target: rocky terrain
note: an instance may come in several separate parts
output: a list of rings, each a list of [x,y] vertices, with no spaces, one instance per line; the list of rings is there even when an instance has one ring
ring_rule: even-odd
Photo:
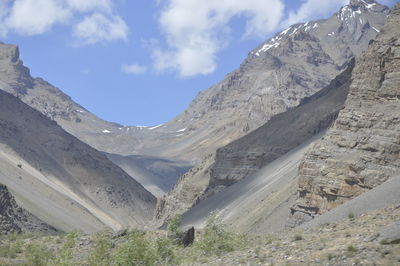
[[[299,168],[299,199],[292,209],[294,220],[303,221],[330,210],[347,201],[383,183],[390,177],[400,172],[400,122],[399,118],[400,110],[400,37],[400,3],[393,8],[388,21],[376,39],[371,42],[368,49],[359,60],[353,72],[353,79],[345,106],[340,112],[337,120],[321,141],[317,142],[313,148],[307,153]]]
[[[87,232],[96,231],[106,226],[115,229],[119,229],[124,226],[142,227],[151,219],[156,198],[130,176],[114,164],[103,154],[64,131],[57,123],[25,104],[17,98],[1,90],[0,92],[0,183],[7,185],[13,192],[19,204],[44,221],[59,229],[66,230],[77,229]]]
[[[345,71],[333,80],[328,86],[312,96],[303,99],[299,106],[288,111],[275,116],[263,126],[243,137],[217,150],[216,155],[206,158],[202,164],[184,175],[174,189],[162,198],[158,199],[156,211],[156,218],[161,220],[170,217],[179,212],[184,212],[201,201],[219,192],[241,180],[249,177],[276,159],[310,139],[330,126],[336,118],[339,111],[343,106],[346,99],[351,81],[351,75],[354,64],[354,59]]]
[[[17,96],[26,103],[59,123],[66,131],[99,150],[120,155],[139,154],[183,159],[199,163],[204,156],[259,127],[273,116],[299,104],[302,99],[313,94],[327,85],[337,75],[344,70],[351,59],[365,49],[369,41],[374,38],[384,23],[389,9],[371,0],[352,0],[350,4],[328,19],[294,25],[278,34],[273,38],[258,47],[250,53],[239,69],[229,74],[218,84],[200,93],[185,111],[166,124],[150,127],[134,127],[124,126],[102,120],[74,102],[59,90],[41,79],[31,77],[28,70],[19,58],[18,47],[0,44],[0,88]]]
[[[36,232],[52,234],[56,233],[57,231],[55,228],[45,223],[25,210],[18,206],[12,194],[8,190],[6,186],[0,184],[0,235],[8,234],[13,233],[32,232]]]
[[[201,92],[184,112],[171,121],[156,129],[157,132],[175,132],[175,136],[166,143],[161,139],[153,144],[158,145],[162,143],[163,149],[160,154],[172,157],[183,154],[188,158],[198,162],[202,156],[206,156],[221,147],[247,134],[267,122],[271,117],[298,105],[302,99],[315,93],[329,84],[332,79],[343,71],[354,56],[358,56],[367,46],[369,41],[376,36],[386,19],[389,9],[373,1],[365,1],[355,0],[328,19],[294,25],[277,34],[271,39],[250,52],[248,56],[239,69],[227,75],[224,80],[212,87]],[[154,151],[158,149],[155,145]]]
[[[255,247],[240,251],[233,252],[221,257],[215,257],[194,265],[398,265],[400,262],[400,244],[389,244],[400,240],[399,233],[393,242],[393,233],[400,230],[398,223],[400,216],[400,205],[396,205],[388,208],[374,211],[352,218],[348,218],[336,223],[326,223],[318,227],[306,229],[296,229],[283,233],[276,233],[265,236],[262,240],[253,239],[255,243],[259,243]]]

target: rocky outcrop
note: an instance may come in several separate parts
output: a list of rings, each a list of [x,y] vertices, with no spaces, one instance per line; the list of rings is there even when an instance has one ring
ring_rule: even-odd
[[[330,83],[332,79],[344,70],[351,58],[360,54],[380,29],[385,21],[389,9],[371,0],[363,1],[353,1],[329,19],[294,25],[281,32],[249,53],[239,69],[229,74],[219,83],[200,93],[185,111],[166,124],[154,127],[126,127],[99,119],[60,91],[42,80],[30,77],[29,71],[18,57],[18,49],[14,46],[0,45],[0,88],[20,97],[23,101],[59,123],[65,130],[99,150],[120,155],[142,154],[187,160],[199,163],[203,157],[223,146],[243,136],[267,122],[271,117],[298,105],[302,99],[313,94]]]
[[[299,201],[292,207],[293,219],[301,222],[332,209],[341,204],[381,184],[390,177],[400,172],[400,30],[400,2],[394,6],[386,24],[376,39],[370,43],[369,48],[358,61],[353,73],[353,80],[345,107],[340,113],[334,125],[322,140],[315,144],[302,161],[299,171]]]
[[[45,223],[25,210],[19,207],[16,202],[12,194],[8,190],[6,186],[0,184],[0,235],[13,233],[30,232],[36,232],[53,234],[57,232],[55,228]]]
[[[171,156],[178,156],[182,155],[197,162],[202,156],[213,152],[217,149],[247,134],[264,124],[274,116],[300,104],[302,99],[312,95],[329,84],[332,79],[342,72],[353,57],[357,56],[367,47],[368,43],[377,33],[384,23],[389,10],[385,7],[371,0],[365,1],[353,1],[328,19],[297,24],[292,26],[277,34],[271,39],[251,51],[238,70],[227,75],[224,80],[212,87],[201,92],[184,112],[171,121],[156,130],[161,133],[170,133],[164,136],[169,140],[160,145],[160,154]]]
[[[326,87],[314,95],[303,99],[300,105],[274,117],[264,125],[247,135],[216,151],[216,155],[208,156],[201,165],[185,174],[171,192],[157,201],[156,218],[161,220],[169,218],[175,214],[188,210],[200,201],[204,200],[243,179],[250,176],[269,163],[310,139],[317,134],[327,129],[336,118],[338,113],[343,106],[347,96],[354,64],[354,59],[345,71],[337,77]]]

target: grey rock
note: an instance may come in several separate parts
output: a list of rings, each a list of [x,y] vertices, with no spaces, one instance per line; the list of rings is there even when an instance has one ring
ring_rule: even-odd
[[[299,173],[299,199],[296,205],[292,207],[292,212],[303,212],[312,217],[330,210],[347,201],[385,182],[390,177],[400,172],[400,120],[400,92],[399,88],[400,76],[400,30],[398,26],[400,22],[400,4],[396,4],[387,22],[376,39],[372,41],[367,51],[357,60],[357,64],[353,72],[353,80],[344,109],[340,111],[338,118],[323,139],[315,144],[305,157],[300,166]]]
[[[58,233],[58,230],[42,221],[17,205],[13,195],[9,192],[6,186],[0,184],[0,235],[14,233],[19,233],[36,232],[50,234],[54,234]]]
[[[398,221],[394,223],[381,230],[379,233],[379,236],[378,241],[379,239],[381,243],[387,244],[391,244],[395,243],[399,244],[400,242],[400,221]]]

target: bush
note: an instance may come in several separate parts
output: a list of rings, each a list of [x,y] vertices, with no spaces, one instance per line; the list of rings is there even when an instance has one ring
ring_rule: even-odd
[[[155,264],[158,258],[155,250],[152,245],[150,241],[145,238],[145,233],[137,231],[133,231],[130,235],[128,240],[119,247],[114,257],[116,265],[126,266],[135,265],[144,265],[146,266]]]
[[[347,247],[347,251],[350,252],[356,252],[357,250],[358,249],[351,245]]]
[[[88,260],[88,264],[92,266],[107,266],[111,264],[111,257],[112,241],[110,237],[109,232],[105,231],[101,231],[101,232],[96,233],[93,238],[94,245],[94,249],[90,255],[89,256]]]
[[[227,232],[223,228],[222,221],[218,217],[215,212],[211,213],[207,220],[206,227],[204,228],[204,232],[200,240],[195,243],[195,247],[201,250],[204,255],[209,256],[216,255],[220,255],[223,253],[230,252],[244,247],[245,243],[245,240],[243,236]]]
[[[26,263],[27,265],[36,266],[44,266],[48,265],[52,254],[51,253],[47,248],[47,247],[41,244],[31,244],[26,247],[25,253]]]
[[[54,265],[61,266],[65,266],[74,265],[73,248],[75,245],[77,234],[76,232],[71,232],[66,235],[64,244],[63,246],[57,255],[54,260]]]
[[[180,239],[183,237],[183,233],[180,229],[182,216],[181,214],[178,214],[168,222],[167,231],[168,229],[168,237],[174,241],[176,245],[177,244],[178,244]]]

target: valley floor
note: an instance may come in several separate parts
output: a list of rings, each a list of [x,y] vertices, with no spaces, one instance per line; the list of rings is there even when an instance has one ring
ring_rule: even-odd
[[[56,265],[61,262],[65,265],[136,265],[127,264],[123,261],[136,259],[144,265],[167,265],[171,264],[196,265],[400,265],[400,223],[400,205],[392,207],[373,211],[359,216],[349,213],[347,218],[336,223],[326,224],[313,228],[290,230],[286,232],[263,235],[256,235],[244,237],[239,244],[231,246],[234,251],[223,250],[219,253],[205,253],[205,233],[201,232],[193,246],[188,248],[172,245],[165,237],[165,232],[153,232],[130,234],[121,234],[105,233],[94,235],[74,234],[51,236],[17,235],[4,236],[0,237],[0,265]]]

